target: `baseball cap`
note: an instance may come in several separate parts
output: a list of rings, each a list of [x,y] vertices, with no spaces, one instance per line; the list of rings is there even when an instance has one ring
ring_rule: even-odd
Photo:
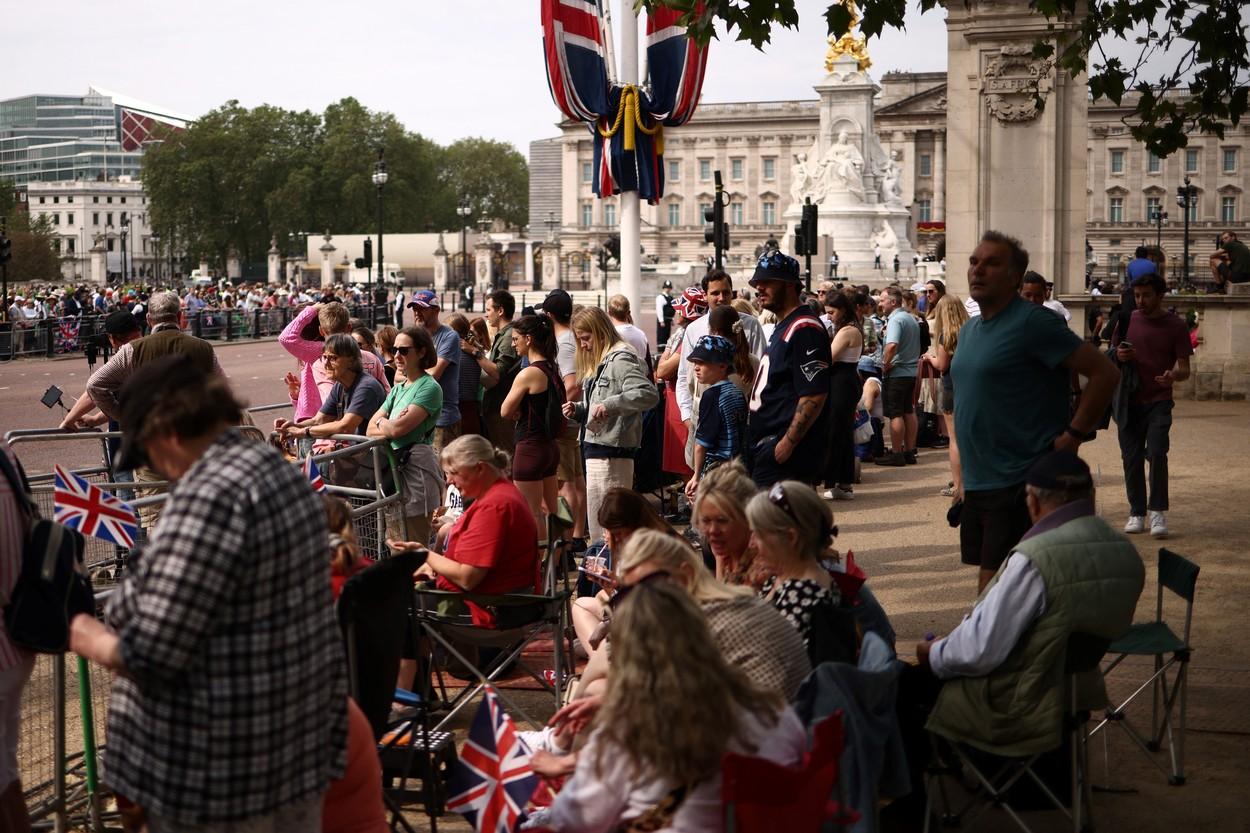
[[[573,303],[569,293],[561,289],[553,289],[540,304],[536,305],[536,309],[552,314],[561,319],[566,319],[571,317],[573,309]]]
[[[431,308],[442,309],[436,293],[432,290],[425,289],[418,292],[413,296],[412,300],[407,306],[411,308]]]
[[[688,356],[689,361],[700,361],[718,364],[732,364],[735,351],[734,344],[722,336],[708,335],[700,338]]]
[[[759,258],[755,271],[749,282],[754,287],[758,282],[768,280],[790,282],[797,284],[801,284],[799,265],[798,261],[778,251],[768,251]]]
[[[104,321],[104,330],[108,335],[121,336],[141,329],[133,314],[128,311],[121,310],[109,314]]]
[[[705,292],[698,286],[691,286],[686,288],[678,299],[673,302],[674,309],[681,314],[688,320],[695,320],[708,312],[708,304]]]

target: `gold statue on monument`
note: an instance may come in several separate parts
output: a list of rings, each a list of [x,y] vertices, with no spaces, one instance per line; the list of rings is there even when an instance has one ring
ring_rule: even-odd
[[[860,15],[854,0],[841,0],[842,4],[848,9],[851,19],[848,31],[840,38],[835,39],[832,35],[827,38],[828,48],[825,58],[824,65],[827,73],[832,73],[837,59],[843,55],[848,55],[857,61],[859,72],[865,72],[870,68],[871,62],[867,49],[865,37],[853,33],[860,19]]]

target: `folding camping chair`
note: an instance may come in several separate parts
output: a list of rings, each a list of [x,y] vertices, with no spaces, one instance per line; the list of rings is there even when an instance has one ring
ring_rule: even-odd
[[[1104,676],[1109,675],[1127,656],[1153,656],[1153,673],[1122,703],[1106,710],[1105,717],[1090,732],[1091,737],[1113,723],[1121,727],[1130,738],[1167,777],[1170,785],[1185,784],[1184,763],[1184,746],[1186,723],[1188,671],[1191,653],[1190,634],[1194,599],[1199,566],[1164,547],[1158,553],[1156,618],[1153,622],[1132,625],[1129,631],[1111,644],[1107,653],[1118,655],[1104,669]],[[1144,736],[1129,721],[1125,709],[1149,687],[1152,692],[1151,723],[1148,735]],[[1183,635],[1178,637],[1163,617],[1165,588],[1186,602]],[[1153,754],[1160,749],[1164,734],[1167,735],[1171,769],[1165,768]],[[1104,732],[1104,762],[1109,771],[1109,752]],[[1175,711],[1177,731],[1173,733],[1173,715]],[[1168,671],[1176,667],[1169,684]]]
[[[371,724],[383,769],[384,799],[391,814],[391,826],[413,831],[399,809],[407,800],[420,795],[435,832],[445,797],[442,774],[455,760],[456,752],[452,733],[429,730],[429,702],[419,695],[394,688],[406,637],[411,632],[409,616],[413,572],[424,562],[424,552],[402,552],[362,571],[346,581],[336,609],[344,635],[348,664],[350,693]],[[407,790],[407,779],[420,776],[421,792]],[[396,717],[391,709],[397,702],[401,707]]]
[[[490,683],[494,683],[516,664],[553,695],[557,709],[561,703],[566,674],[573,670],[570,619],[571,594],[566,552],[568,542],[559,536],[568,529],[566,522],[550,516],[548,523],[548,541],[540,571],[542,587],[539,593],[484,594],[435,590],[420,586],[416,589],[414,610],[420,630],[430,648],[432,676],[436,678],[440,697],[449,709],[433,729],[440,731]],[[442,673],[432,660],[435,646],[457,661],[475,682],[450,697]],[[553,660],[550,677],[524,660],[522,654],[529,645],[546,635],[551,639]],[[474,625],[468,615],[444,612],[448,606],[460,609],[460,602],[471,602],[493,613],[497,627],[490,628]],[[537,726],[541,725],[497,685],[493,686],[512,714]],[[485,648],[491,659],[481,664],[465,654],[476,653]]]
[[[794,833],[822,831],[830,820],[841,827],[857,820],[859,815],[834,797],[839,787],[839,763],[844,743],[842,712],[837,711],[815,726],[813,746],[799,767],[793,768],[762,759],[728,752],[722,761],[722,798],[726,833],[773,833],[776,829]]]
[[[970,824],[991,806],[1001,807],[1025,833],[1031,833],[1031,829],[1007,801],[1010,789],[1027,776],[1055,808],[1070,819],[1074,833],[1092,830],[1091,786],[1088,776],[1087,736],[1085,726],[1090,716],[1088,711],[1080,708],[1080,675],[1097,671],[1111,640],[1088,634],[1072,633],[1068,639],[1064,672],[1065,710],[1063,731],[1070,745],[1070,809],[1054,793],[1034,768],[1046,751],[1023,758],[1003,758],[993,774],[985,773],[963,745],[931,737],[933,741],[932,761],[943,761],[947,750],[958,760],[949,766],[938,763],[931,765],[926,777],[927,801],[924,830],[928,833],[931,824],[935,788],[945,810],[941,820],[944,826],[960,826],[965,820]],[[974,776],[979,786],[956,813],[950,811],[951,805],[943,778],[957,774],[960,768]],[[979,802],[980,807],[965,819],[963,815]],[[1061,746],[1064,738],[1058,738],[1055,747]]]

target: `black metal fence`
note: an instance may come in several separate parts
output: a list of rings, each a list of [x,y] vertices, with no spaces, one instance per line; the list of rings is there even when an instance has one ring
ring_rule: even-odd
[[[53,358],[59,355],[84,354],[90,357],[93,350],[107,359],[109,343],[104,330],[104,321],[107,315],[95,314],[75,317],[54,317],[32,322],[0,322],[0,362],[23,357],[42,357]],[[206,309],[182,316],[179,323],[181,329],[203,339],[226,342],[276,337],[303,308],[280,307],[266,310],[258,308],[249,312],[242,309]],[[372,309],[373,326],[380,326],[391,322],[393,314],[389,304],[380,304]],[[371,322],[369,305],[348,304],[349,315],[367,323]]]

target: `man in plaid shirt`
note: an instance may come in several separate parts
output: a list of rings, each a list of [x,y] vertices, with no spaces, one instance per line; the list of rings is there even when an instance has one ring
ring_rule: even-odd
[[[344,768],[347,730],[345,665],[331,599],[325,511],[303,474],[266,444],[249,440],[228,429],[242,410],[221,380],[193,367],[185,357],[157,361],[136,372],[123,391],[123,423],[133,428],[124,439],[119,463],[126,468],[145,462],[175,482],[148,544],[108,606],[106,625],[85,614],[74,619],[70,647],[117,673],[109,711],[106,780],[116,792],[146,811],[149,831],[319,831],[322,792]]]

